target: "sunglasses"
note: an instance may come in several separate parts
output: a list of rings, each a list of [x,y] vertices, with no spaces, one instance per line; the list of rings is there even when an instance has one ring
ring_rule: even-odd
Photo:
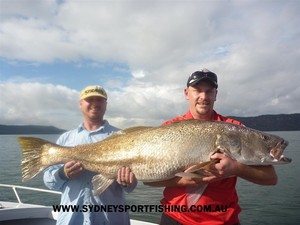
[[[195,71],[197,72],[192,73],[189,78],[187,84],[187,86],[189,86],[193,84],[198,82],[199,81],[204,79],[208,79],[210,81],[217,87],[218,87],[217,80],[217,75],[215,73],[211,72]]]

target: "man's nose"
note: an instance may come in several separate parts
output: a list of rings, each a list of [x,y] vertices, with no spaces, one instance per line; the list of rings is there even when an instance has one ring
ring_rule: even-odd
[[[206,99],[207,98],[207,94],[204,92],[200,92],[198,96],[199,96],[200,99]]]

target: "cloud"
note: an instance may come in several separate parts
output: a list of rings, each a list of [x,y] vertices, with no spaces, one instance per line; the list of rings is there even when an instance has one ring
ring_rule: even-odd
[[[225,115],[252,116],[264,114],[293,113],[300,112],[300,94],[298,73],[300,38],[299,18],[300,6],[297,1],[192,1],[130,1],[48,1],[28,0],[20,2],[4,0],[1,2],[0,27],[1,38],[0,45],[0,59],[16,63],[43,64],[55,66],[57,62],[77,65],[78,69],[85,68],[102,69],[97,80],[95,76],[82,77],[83,83],[89,79],[94,83],[102,82],[109,92],[109,103],[107,117],[119,126],[124,127],[134,125],[158,125],[164,120],[186,112],[187,106],[183,93],[187,78],[194,71],[206,67],[219,75],[219,90],[216,105],[216,110]],[[76,126],[81,119],[77,104],[77,96],[82,84],[75,85],[73,80],[79,79],[67,74],[65,79],[71,80],[63,85],[56,82],[55,73],[37,82],[31,80],[24,74],[13,74],[6,78],[5,71],[1,71],[1,117],[3,123],[30,123],[53,124],[63,128]],[[19,90],[23,93],[18,95],[11,90]],[[114,69],[105,71],[107,64]]]
[[[33,83],[4,83],[0,84],[1,96],[0,106],[1,110],[1,115],[0,124],[36,125],[52,125],[63,128],[74,126],[74,121],[78,121],[76,125],[80,123],[81,119],[78,104],[78,92],[62,86],[49,84]]]
[[[1,96],[0,106],[1,112],[0,124],[37,125],[53,125],[60,128],[69,129],[76,127],[82,120],[78,97],[80,92],[58,85],[35,83],[4,83],[0,84]],[[130,86],[118,91],[109,91],[108,106],[107,113],[105,118],[122,128],[137,125],[160,125],[164,120],[168,119],[170,113],[183,114],[186,109],[182,112],[178,106],[178,101],[183,104],[183,92],[179,91],[179,87],[175,86],[153,86],[149,85],[146,87],[141,83]]]
[[[280,47],[288,49],[291,40],[298,42],[299,29],[297,29],[297,11],[299,7],[295,0],[283,4],[276,2],[260,1],[258,6],[257,1],[246,1],[242,4],[238,1],[217,1],[208,3],[204,1],[66,1],[59,4],[55,1],[30,1],[25,1],[20,5],[12,1],[4,1],[5,19],[1,24],[1,56],[7,58],[31,61],[46,62],[52,62],[56,60],[69,61],[79,61],[84,58],[99,62],[115,61],[128,64],[132,71],[142,70],[150,72],[176,65],[186,66],[188,62],[197,65],[215,60],[215,56],[228,56],[235,51],[237,47],[247,50],[256,51],[256,55]],[[30,9],[29,5],[35,6]]]

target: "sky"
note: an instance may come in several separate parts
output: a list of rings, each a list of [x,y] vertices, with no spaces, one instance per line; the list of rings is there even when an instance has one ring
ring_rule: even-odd
[[[0,124],[11,125],[49,125],[64,129],[73,129],[81,123],[82,117],[79,107],[79,92],[88,85],[102,85],[108,93],[108,105],[105,117],[112,125],[122,128],[139,125],[156,126],[169,119],[187,112],[188,103],[183,94],[188,76],[195,71],[205,68],[217,73],[219,86],[215,108],[218,113],[227,116],[255,116],[269,114],[288,114],[300,112],[300,83],[299,79],[300,49],[300,0],[294,0],[211,0],[84,0],[0,0]]]

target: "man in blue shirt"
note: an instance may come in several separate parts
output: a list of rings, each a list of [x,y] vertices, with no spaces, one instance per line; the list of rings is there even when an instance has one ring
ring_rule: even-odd
[[[55,165],[46,169],[44,173],[44,183],[48,188],[62,192],[61,201],[60,205],[75,205],[81,207],[78,212],[60,212],[56,225],[98,225],[102,224],[109,225],[125,225],[130,224],[129,216],[129,212],[93,212],[90,210],[85,210],[91,205],[126,205],[124,191],[130,192],[137,186],[137,181],[134,175],[129,168],[121,168],[118,172],[118,177],[116,181],[106,189],[103,193],[98,196],[94,196],[92,190],[92,177],[97,174],[90,171],[85,170],[80,162],[74,161],[70,161],[64,164]],[[83,122],[75,129],[62,134],[57,141],[57,144],[65,146],[73,146],[92,143],[102,140],[109,136],[113,133],[118,131],[119,129],[111,125],[103,118],[106,111],[107,101],[107,95],[104,89],[99,86],[88,86],[80,93],[80,106],[83,116]]]

